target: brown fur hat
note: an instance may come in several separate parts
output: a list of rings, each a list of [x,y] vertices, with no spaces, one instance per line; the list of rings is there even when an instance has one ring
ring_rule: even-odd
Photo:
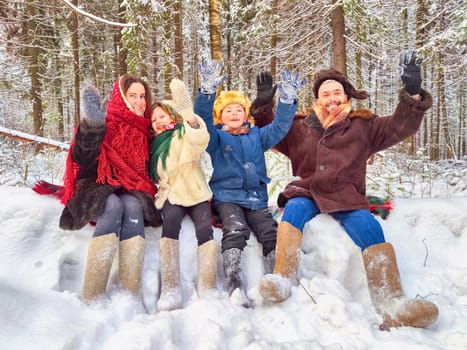
[[[313,85],[313,91],[315,98],[318,98],[318,92],[319,88],[324,81],[329,80],[333,80],[337,81],[342,84],[345,93],[350,100],[353,97],[357,99],[365,99],[368,97],[368,93],[363,90],[356,90],[353,86],[342,73],[332,68],[330,69],[324,69],[319,71],[315,73]]]

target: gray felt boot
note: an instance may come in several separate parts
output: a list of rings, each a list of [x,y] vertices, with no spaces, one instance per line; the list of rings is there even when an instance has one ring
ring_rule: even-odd
[[[272,274],[274,269],[276,257],[276,252],[275,250],[271,250],[267,255],[263,257],[264,270],[264,274]]]
[[[243,283],[241,277],[241,268],[240,266],[242,250],[238,248],[232,248],[222,251],[225,276],[224,287],[230,296],[236,288],[242,289]]]

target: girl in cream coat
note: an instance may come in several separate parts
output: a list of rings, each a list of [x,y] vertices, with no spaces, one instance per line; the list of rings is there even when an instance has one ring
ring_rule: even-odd
[[[183,82],[175,78],[170,85],[173,100],[154,104],[151,109],[151,123],[154,136],[151,142],[150,174],[153,180],[157,182],[159,187],[155,202],[157,208],[161,210],[163,219],[162,235],[160,241],[161,293],[158,303],[158,310],[171,310],[181,307],[182,303],[180,284],[179,251],[179,235],[183,218],[187,213],[191,218],[194,224],[198,245],[198,281],[197,285],[198,295],[205,296],[216,289],[216,270],[218,245],[213,239],[213,232],[211,224],[211,210],[209,202],[212,196],[200,165],[201,156],[209,143],[209,134],[203,120],[193,112],[193,104]]]

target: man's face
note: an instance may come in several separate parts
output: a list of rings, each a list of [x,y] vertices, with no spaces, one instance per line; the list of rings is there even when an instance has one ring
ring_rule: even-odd
[[[344,91],[342,84],[337,81],[333,80],[327,80],[322,83],[319,88],[318,93],[318,98],[316,102],[327,109],[328,112],[330,113],[339,106],[339,105],[348,101],[348,98]]]

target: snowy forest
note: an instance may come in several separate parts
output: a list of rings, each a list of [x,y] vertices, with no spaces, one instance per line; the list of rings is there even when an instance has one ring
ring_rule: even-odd
[[[424,87],[434,95],[434,107],[428,112],[420,133],[406,143],[404,151],[413,155],[419,150],[431,160],[460,159],[466,154],[466,120],[465,115],[466,93],[466,3],[456,0],[410,1],[406,0],[384,1],[367,0],[331,1],[232,0],[218,1],[106,0],[102,1],[54,0],[46,1],[0,0],[0,125],[60,141],[68,141],[80,116],[80,90],[91,83],[105,96],[118,76],[127,71],[142,76],[151,83],[155,98],[165,97],[170,79],[175,76],[184,80],[194,92],[198,86],[196,64],[205,57],[224,60],[227,78],[225,89],[240,89],[254,98],[256,73],[269,69],[277,79],[281,69],[296,69],[310,81],[315,71],[332,66],[344,72],[355,85],[368,91],[371,96],[365,105],[381,115],[390,113],[395,105],[399,88],[398,55],[401,50],[414,47],[425,57],[423,68]],[[312,103],[311,82],[301,92],[300,103],[304,108]]]
[[[80,91],[87,85],[95,85],[103,96],[107,96],[116,78],[127,71],[148,79],[156,99],[166,97],[170,80],[174,75],[184,80],[195,94],[198,85],[197,62],[207,57],[224,60],[227,79],[224,89],[240,89],[254,99],[256,73],[269,69],[277,80],[281,69],[296,69],[311,81],[315,71],[332,66],[344,72],[357,87],[366,89],[371,96],[363,105],[381,115],[392,113],[400,86],[397,55],[406,48],[416,48],[425,58],[423,65],[423,87],[433,94],[434,106],[427,112],[421,129],[416,135],[392,150],[391,167],[382,182],[369,180],[375,190],[387,195],[395,195],[387,183],[401,182],[401,172],[412,181],[414,174],[420,175],[428,185],[420,195],[432,195],[430,182],[463,160],[466,155],[466,10],[465,2],[456,0],[416,1],[283,1],[277,0],[265,1],[140,1],[131,0],[101,1],[53,0],[45,2],[0,0],[0,127],[35,135],[59,142],[68,142],[80,118]],[[0,145],[4,151],[1,160],[2,184],[28,185],[44,177],[60,181],[63,153],[34,143],[25,143],[0,132]],[[312,84],[308,82],[299,95],[302,108],[312,104]],[[42,170],[31,170],[32,157],[39,152],[44,158]],[[448,187],[456,186],[462,174],[442,176]],[[276,155],[269,155],[273,160],[275,174],[282,173],[283,165],[275,163]],[[414,195],[413,190],[404,195]]]

